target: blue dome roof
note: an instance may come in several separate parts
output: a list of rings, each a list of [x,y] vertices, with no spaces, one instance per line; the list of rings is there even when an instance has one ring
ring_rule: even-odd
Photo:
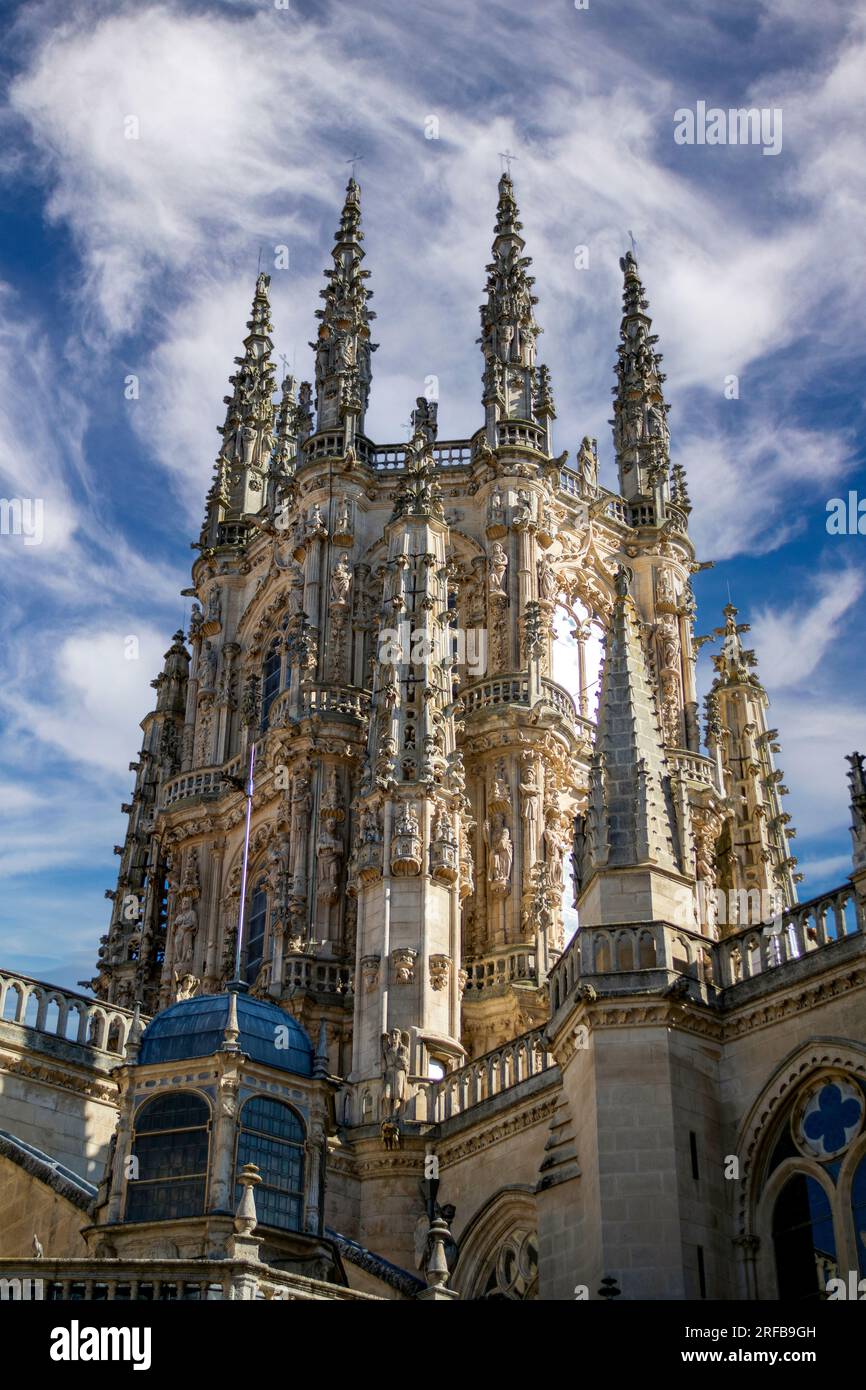
[[[143,1033],[138,1058],[139,1064],[179,1061],[211,1055],[222,1048],[229,1011],[230,993],[203,995],[176,1003],[155,1016]],[[310,1039],[297,1021],[274,1003],[255,998],[237,991],[238,1048],[257,1062],[301,1076],[312,1076],[314,1050]]]

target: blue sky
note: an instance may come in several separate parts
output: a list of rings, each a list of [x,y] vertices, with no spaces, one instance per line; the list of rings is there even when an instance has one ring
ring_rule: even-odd
[[[481,423],[478,328],[502,150],[516,153],[513,171],[539,296],[540,354],[551,370],[558,412],[556,448],[574,451],[584,433],[598,435],[604,482],[613,487],[610,400],[620,309],[619,257],[633,232],[665,363],[674,454],[688,466],[699,555],[717,566],[696,579],[700,633],[717,626],[730,587],[773,702],[806,896],[846,877],[850,862],[844,754],[865,744],[862,597],[866,577],[866,536],[827,535],[827,499],[866,488],[863,457],[864,169],[866,21],[847,0],[823,8],[805,0],[679,3],[543,0],[405,6],[403,0],[194,3],[7,3],[0,52],[4,90],[0,129],[0,496],[44,499],[43,544],[0,535],[3,682],[0,686],[0,965],[67,984],[90,977],[114,879],[138,730],[172,633],[188,611],[183,600],[233,357],[240,348],[258,261],[271,272],[275,343],[301,378],[311,375],[309,340],[351,155],[364,155],[358,167],[378,340],[368,432],[381,443],[405,436],[404,422],[428,375],[439,376],[440,438],[466,437]],[[676,145],[673,112],[697,104],[781,108],[784,144],[773,158],[756,146]],[[273,270],[274,246],[289,246],[289,269]],[[124,399],[127,375],[140,378],[139,400]],[[739,398],[725,399],[725,377],[739,377]],[[126,117],[138,118],[139,139],[123,138]],[[575,246],[589,248],[589,268],[575,268]],[[139,660],[125,660],[128,636],[138,638]]]

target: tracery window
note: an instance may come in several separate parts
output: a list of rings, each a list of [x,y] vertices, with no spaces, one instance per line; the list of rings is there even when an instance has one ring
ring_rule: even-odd
[[[208,1158],[210,1110],[206,1100],[192,1092],[183,1091],[152,1098],[140,1108],[136,1116],[131,1153],[138,1163],[138,1177],[127,1182],[126,1221],[135,1222],[177,1219],[201,1215],[204,1210]]]
[[[301,1118],[288,1104],[263,1096],[257,1096],[246,1102],[241,1112],[236,1161],[236,1174],[246,1163],[255,1163],[259,1169],[262,1181],[254,1190],[257,1216],[260,1224],[290,1230],[301,1230],[303,1214],[304,1154],[305,1128]],[[241,1201],[242,1187],[236,1184],[236,1200]]]
[[[245,978],[248,983],[254,984],[263,963],[266,943],[269,905],[266,880],[261,879],[250,896],[246,935],[246,953]]]
[[[537,1298],[538,1282],[538,1245],[536,1233],[517,1228],[510,1233],[497,1250],[482,1288],[480,1299],[498,1301],[529,1301]]]
[[[771,1209],[763,1216],[771,1241],[778,1296],[783,1301],[826,1299],[828,1280],[848,1277],[849,1265],[866,1274],[866,1155],[862,1133],[866,1106],[866,1091],[860,1082],[840,1071],[827,1071],[806,1084],[791,1102],[777,1130],[764,1171],[763,1185],[773,1188],[765,1199]]]
[[[815,1178],[798,1172],[789,1179],[776,1200],[773,1217],[773,1240],[780,1300],[820,1300],[828,1279],[837,1274],[836,1247],[831,1206],[827,1193]]]
[[[264,731],[268,726],[271,707],[279,694],[291,685],[291,664],[285,636],[289,619],[285,616],[280,625],[280,630],[273,638],[266,648],[262,665],[261,684],[261,727]]]
[[[282,657],[279,640],[275,638],[268,649],[263,664],[261,686],[261,713],[262,727],[267,728],[270,709],[281,688]]]

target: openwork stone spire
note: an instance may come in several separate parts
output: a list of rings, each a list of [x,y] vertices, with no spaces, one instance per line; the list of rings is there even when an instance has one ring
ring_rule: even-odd
[[[596,747],[592,763],[583,878],[587,881],[593,872],[605,868],[651,865],[679,873],[675,847],[678,837],[656,703],[648,675],[637,608],[628,590],[628,572],[620,567],[616,583],[616,598],[608,639],[600,693]]]
[[[535,278],[526,273],[532,259],[523,255],[525,243],[521,235],[522,226],[510,176],[504,173],[499,182],[499,197],[491,261],[487,267],[487,303],[480,307],[482,334],[480,341],[485,360],[483,402],[494,419],[513,418],[533,420],[536,349],[536,339],[541,330],[535,321],[534,306],[538,301],[532,290]],[[545,408],[549,399],[549,376],[543,390]]]
[[[774,754],[779,751],[778,732],[767,725],[768,696],[756,673],[756,652],[743,646],[741,635],[749,630],[749,625],[737,623],[738,610],[730,603],[724,608],[725,624],[712,634],[721,639],[721,651],[713,658],[716,674],[708,699],[707,746],[720,762],[734,814],[725,831],[719,853],[721,886],[727,889],[754,889],[779,893],[784,907],[796,902],[796,886],[803,876],[794,872],[797,860],[791,855],[789,841],[796,833],[789,828],[790,816],[783,810],[781,798],[787,790],[782,784],[783,773],[776,768]]]
[[[343,427],[347,444],[355,433],[363,434],[371,380],[371,355],[378,345],[371,342],[369,324],[377,316],[367,307],[372,294],[364,284],[370,272],[361,268],[364,257],[359,184],[351,177],[347,186],[345,200],[332,254],[334,265],[325,271],[326,285],[319,293],[326,306],[315,313],[320,323],[317,341],[310,344],[316,354],[316,399],[318,432]]]
[[[864,755],[857,752],[846,756],[851,768],[848,774],[850,789],[850,799],[852,819],[851,831],[853,846],[853,866],[856,873],[866,870],[866,768],[864,768]]]
[[[658,337],[653,334],[648,302],[633,253],[629,251],[619,262],[624,274],[623,308],[614,393],[613,434],[622,495],[629,499],[654,496],[660,488],[664,497],[670,497],[670,444],[667,417],[669,407],[665,402],[662,387],[666,375],[660,370],[662,355],[653,349]],[[677,474],[677,491],[684,494],[685,483],[681,468]]]
[[[227,408],[225,424],[217,429],[223,441],[215,466],[212,484],[207,497],[205,522],[201,540],[205,546],[229,543],[233,537],[223,530],[225,522],[239,522],[244,515],[260,511],[264,502],[264,491],[274,440],[274,367],[268,292],[271,277],[259,273],[242,357],[234,358],[237,370],[229,379],[233,390],[224,400]]]

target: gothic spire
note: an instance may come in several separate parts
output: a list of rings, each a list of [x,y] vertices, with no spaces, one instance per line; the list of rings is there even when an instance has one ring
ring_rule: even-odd
[[[665,498],[670,497],[670,445],[667,418],[669,407],[665,401],[662,386],[666,376],[660,369],[662,355],[654,350],[657,336],[653,334],[648,301],[633,252],[629,251],[619,262],[624,275],[623,312],[615,373],[613,431],[621,493],[628,499],[651,497],[660,490]],[[680,468],[676,481],[678,491],[685,492],[684,476]]]
[[[725,624],[712,634],[721,639],[721,651],[713,658],[716,674],[708,699],[707,745],[720,763],[734,812],[720,855],[721,886],[727,889],[756,889],[780,894],[784,907],[796,902],[796,886],[803,876],[794,872],[798,860],[791,855],[789,841],[797,833],[789,828],[790,816],[783,810],[781,798],[788,790],[782,785],[783,773],[776,768],[774,754],[779,752],[778,731],[767,726],[768,696],[755,670],[757,663],[755,652],[744,647],[741,638],[750,625],[737,623],[738,610],[730,602],[724,609]]]
[[[536,339],[541,330],[535,321],[534,306],[539,301],[531,291],[535,279],[526,272],[532,260],[523,254],[525,244],[511,177],[504,173],[499,182],[499,196],[491,260],[487,267],[487,302],[480,307],[482,335],[479,340],[485,360],[483,400],[487,411],[488,443],[495,446],[495,424],[497,420],[514,418],[534,420],[534,400]],[[549,394],[549,377],[545,389]]]
[[[864,755],[856,751],[846,757],[851,767],[848,774],[850,789],[850,800],[852,820],[851,831],[853,847],[853,867],[856,875],[866,869],[866,768],[864,768]]]
[[[371,380],[371,355],[378,345],[371,342],[369,324],[377,316],[367,307],[372,294],[364,285],[371,272],[361,268],[364,255],[362,245],[360,188],[353,176],[349,181],[333,252],[333,267],[325,270],[326,285],[319,293],[326,307],[315,312],[320,324],[316,342],[310,344],[316,354],[316,402],[318,431],[344,427],[346,447],[355,433],[363,434]]]
[[[225,424],[217,429],[223,440],[215,465],[213,480],[207,498],[207,507],[202,542],[210,546],[225,543],[226,537],[220,528],[225,521],[240,521],[245,514],[260,512],[264,502],[264,482],[267,475],[274,437],[274,367],[268,292],[270,277],[260,272],[257,279],[243,355],[234,359],[237,370],[229,378],[233,394],[223,397],[227,408]]]
[[[638,611],[628,589],[629,573],[621,567],[616,579],[616,599],[608,637],[600,691],[596,745],[591,767],[583,880],[588,881],[596,870],[649,865],[679,873],[676,850],[678,836],[657,708],[646,665]]]
[[[186,691],[190,660],[185,644],[185,633],[180,629],[174,634],[171,647],[165,654],[163,671],[150,683],[157,691],[156,712],[183,716],[186,708]]]

